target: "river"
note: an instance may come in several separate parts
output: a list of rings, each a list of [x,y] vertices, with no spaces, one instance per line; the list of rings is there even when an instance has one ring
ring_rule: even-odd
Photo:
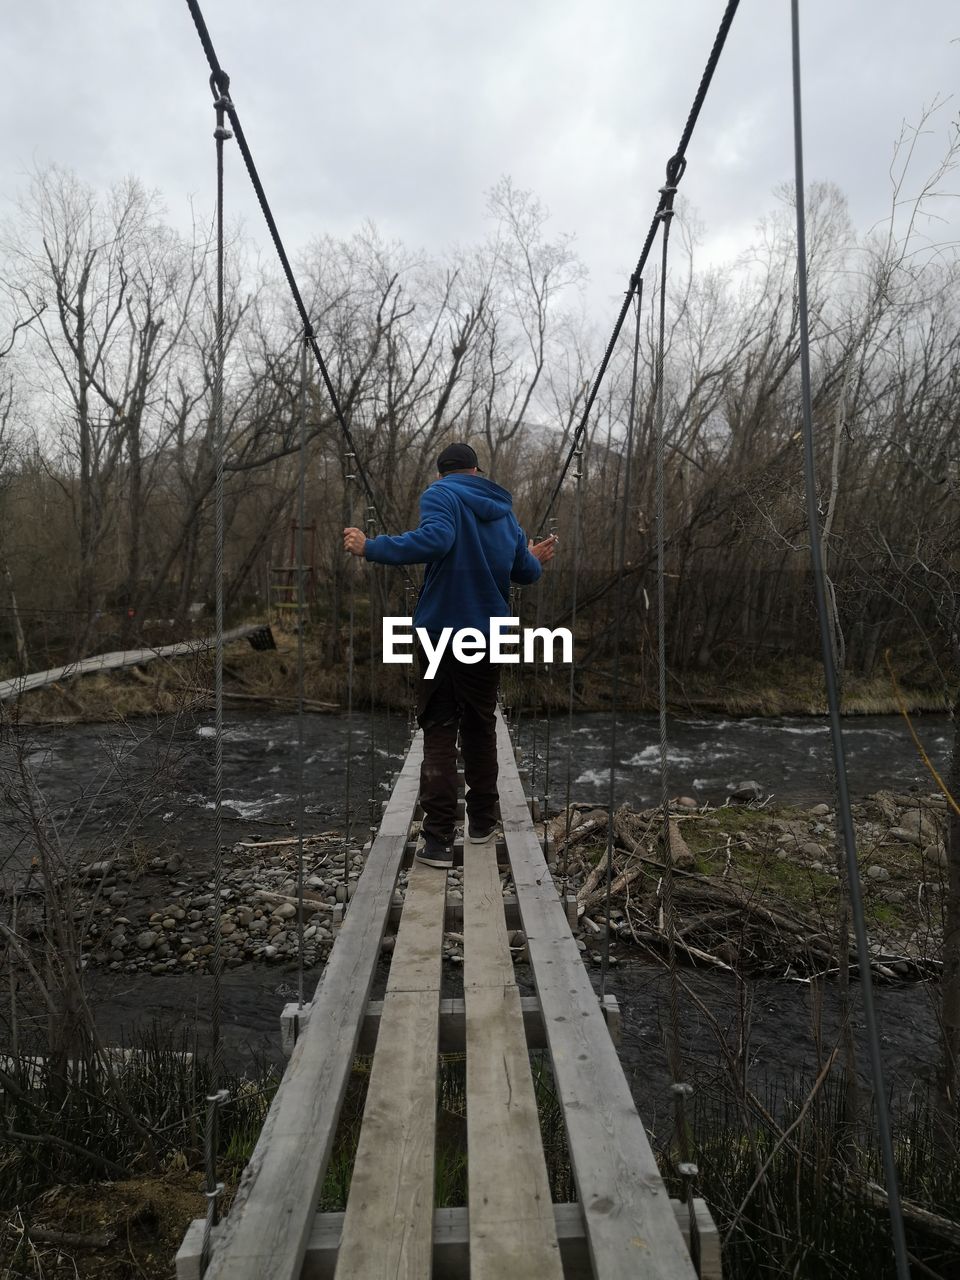
[[[178,850],[194,871],[207,866],[213,832],[214,744],[211,719],[204,715],[123,725],[82,725],[29,731],[21,753],[63,838],[91,852],[104,851],[113,840],[140,841],[148,852]],[[671,792],[720,803],[731,786],[752,779],[777,802],[805,805],[831,799],[830,744],[826,721],[813,718],[742,719],[672,718],[669,726]],[[408,730],[402,717],[356,713],[353,717],[308,715],[303,723],[307,831],[342,826],[346,808],[345,763],[350,758],[352,824],[358,843],[365,838],[371,814],[387,793],[386,773],[398,763]],[[224,749],[224,819],[226,840],[282,834],[296,818],[297,722],[293,716],[244,712],[227,716]],[[744,998],[750,1007],[748,1061],[759,1076],[815,1068],[809,987],[786,982],[752,981],[738,992],[728,977],[686,971],[690,983],[736,1038]],[[521,753],[529,768],[536,758],[536,790],[541,793],[548,760],[554,806],[563,800],[569,761],[571,794],[576,800],[606,802],[609,784],[609,716],[593,713],[542,721],[518,724]],[[181,1028],[206,1027],[210,979],[198,975],[97,974],[90,974],[101,1024],[109,1039],[118,1039],[147,1017]],[[624,1042],[620,1053],[641,1105],[664,1111],[667,1081],[662,1042],[663,970],[625,955],[609,982],[624,1007]],[[295,974],[246,963],[224,975],[225,1033],[230,1060],[238,1066],[255,1054],[277,1055],[279,1008],[295,991]],[[931,788],[902,719],[868,716],[847,721],[844,734],[853,799],[880,789]],[[905,1090],[930,1073],[935,1054],[936,1023],[928,993],[921,985],[881,988],[878,997],[890,1083]],[[654,801],[658,788],[657,724],[653,716],[624,715],[619,722],[616,797],[638,806]],[[684,1002],[684,1038],[691,1055],[703,1065],[718,1058],[715,1032],[695,1004]],[[935,765],[945,766],[952,727],[945,715],[918,716],[918,731]],[[5,877],[21,874],[26,847],[8,838]],[[836,1028],[832,997],[827,993],[824,1015],[827,1042]],[[18,822],[8,806],[0,821],[14,831]]]

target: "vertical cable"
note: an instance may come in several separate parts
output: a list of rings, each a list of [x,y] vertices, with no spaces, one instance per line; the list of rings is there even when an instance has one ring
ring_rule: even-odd
[[[661,835],[665,870],[662,883],[670,985],[670,1019],[668,1055],[674,1083],[680,1082],[682,1071],[679,1026],[679,994],[676,973],[676,944],[673,869],[673,848],[670,831],[666,659],[665,546],[665,508],[664,485],[665,455],[665,413],[664,380],[666,329],[666,281],[670,225],[672,221],[675,186],[671,181],[669,165],[665,190],[670,196],[662,212],[663,222],[656,372],[655,457],[656,577],[659,759]]]
[[[674,157],[667,164],[667,180],[662,192],[661,218],[663,222],[656,371],[655,444],[655,513],[656,527],[659,768],[661,827],[664,870],[661,884],[667,941],[669,1008],[670,1015],[667,1048],[674,1108],[674,1128],[680,1158],[677,1168],[682,1180],[682,1198],[687,1206],[691,1255],[698,1273],[700,1266],[700,1240],[694,1205],[693,1186],[699,1168],[690,1158],[686,1100],[692,1093],[692,1086],[683,1080],[683,1058],[680,1027],[679,981],[677,973],[675,900],[674,893],[674,853],[670,822],[668,748],[665,574],[665,383],[666,293],[669,239],[677,183],[683,171],[683,162]]]
[[[343,863],[343,914],[346,914],[348,899],[352,813],[353,708],[356,585],[355,567],[352,562],[347,565],[348,577],[348,641],[347,664],[347,732],[345,770],[345,813]],[[348,470],[345,479],[345,494],[351,518],[353,505],[350,487],[357,479],[352,469],[356,462],[356,454],[346,453]]]
[[[628,523],[633,439],[635,420],[643,281],[639,280],[636,290],[634,340],[622,502],[620,516],[619,543],[615,599],[611,704],[610,758],[605,889],[605,930],[601,955],[600,996],[605,996],[607,974],[609,966],[611,897],[618,727],[621,627],[623,603],[623,591]]]
[[[799,16],[798,0],[791,0],[791,21],[796,216],[797,226],[797,275],[803,426],[805,495],[815,593],[828,706],[840,822],[855,931],[864,1012],[892,1234],[898,1280],[909,1280],[910,1272],[880,1047],[879,1033],[873,997],[871,959],[865,921],[854,828],[850,806],[834,656],[828,614],[820,534],[812,416],[805,226]]]
[[[367,578],[370,584],[368,613],[369,635],[369,758],[370,770],[369,793],[369,822],[372,828],[377,816],[376,767],[377,738],[376,733],[376,672],[375,659],[376,655],[375,634],[377,588],[379,584],[375,568],[372,564]],[[368,537],[375,536],[376,527],[375,510],[372,506],[368,506],[365,532]]]
[[[308,337],[305,332],[301,348],[299,412],[300,422],[297,534],[296,543],[297,603],[297,785],[298,807],[297,890],[298,905],[297,928],[298,981],[298,1008],[302,1009],[304,1004],[304,727],[305,604],[304,571],[305,480],[306,474],[307,371]]]
[[[214,757],[214,881],[211,1030],[211,1091],[205,1120],[206,1212],[201,1248],[201,1275],[209,1262],[213,1228],[218,1222],[218,1201],[224,1186],[217,1181],[218,1109],[228,1096],[221,1086],[223,1076],[222,999],[223,952],[222,945],[222,920],[224,875],[223,842],[223,718],[224,578],[224,371],[225,326],[224,315],[224,177],[223,144],[233,136],[224,125],[230,78],[222,72],[210,78],[216,115],[216,325],[212,413],[215,480],[215,728]]]
[[[571,607],[571,633],[573,640],[573,651],[569,674],[567,727],[568,741],[566,761],[565,796],[566,819],[565,824],[565,839],[562,868],[562,876],[565,895],[568,887],[568,848],[571,829],[571,802],[573,747],[573,719],[575,688],[575,656],[578,595],[578,579],[581,523],[583,448],[576,450],[574,522],[572,568]]]
[[[225,526],[224,505],[224,348],[225,344],[224,223],[224,176],[223,143],[232,136],[223,124],[230,79],[226,78],[226,83],[218,84],[211,79],[211,86],[214,92],[217,124],[215,129],[217,182],[216,211],[216,308],[215,361],[213,395],[213,419],[215,482],[215,659],[214,830],[214,904],[213,939],[212,1080],[214,1091],[219,1089],[223,1068],[223,1052],[221,1018],[223,961],[222,948],[222,919],[224,874],[223,851],[223,753],[224,549]]]

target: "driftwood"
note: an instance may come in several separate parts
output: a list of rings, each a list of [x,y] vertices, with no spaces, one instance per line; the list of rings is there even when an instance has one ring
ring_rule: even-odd
[[[254,897],[258,900],[276,905],[290,905],[299,906],[299,899],[295,896],[262,889],[255,891]],[[304,890],[303,897],[305,908],[309,907],[314,913],[319,912],[331,913],[334,909],[333,905],[325,902],[321,895],[308,890]]]
[[[264,848],[294,845],[299,844],[299,837],[289,837],[266,841],[238,842],[237,847],[257,849]],[[304,844],[311,843],[334,838],[332,833],[321,833],[303,837]]]
[[[282,706],[299,706],[299,699],[293,697],[269,694],[256,694],[236,692],[224,689],[223,698],[236,701],[247,701]],[[340,704],[316,700],[304,699],[303,706],[305,710],[317,712],[335,712],[340,710]],[[192,691],[207,698],[215,697],[215,691],[205,688],[196,688]]]
[[[47,1244],[63,1248],[83,1248],[106,1249],[112,1244],[114,1237],[107,1234],[97,1233],[81,1234],[34,1226],[30,1226],[27,1231],[28,1238],[35,1243]]]

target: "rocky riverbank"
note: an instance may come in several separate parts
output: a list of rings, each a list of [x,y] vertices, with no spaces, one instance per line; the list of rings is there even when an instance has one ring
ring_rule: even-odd
[[[768,807],[746,784],[728,805],[699,807],[691,797],[676,800],[671,815],[679,953],[689,964],[788,977],[826,971],[837,963],[836,907],[840,890],[835,812],[824,803],[805,809]],[[150,859],[133,850],[81,865],[78,911],[88,922],[84,940],[85,964],[118,973],[204,972],[212,965],[216,906],[211,866],[189,867],[179,852]],[[879,792],[854,806],[861,876],[877,973],[890,978],[930,973],[938,963],[942,932],[940,906],[945,868],[946,802],[941,795]],[[299,950],[296,837],[238,841],[225,851],[221,934],[225,967],[291,964]],[[614,814],[610,961],[615,965],[624,951],[661,952],[665,941],[662,825],[658,811],[621,806]],[[589,960],[600,963],[605,935],[607,811],[575,804],[546,823],[552,844],[551,864],[560,889],[577,898],[577,941]],[[344,851],[341,835],[331,832],[310,836],[304,844],[303,959],[306,968],[322,967],[364,864],[365,851],[357,846]],[[452,931],[445,939],[445,956],[454,966],[462,960],[462,935]],[[448,896],[454,904],[461,896],[461,871],[450,874]],[[518,959],[523,955],[523,935],[512,937]],[[407,874],[402,871],[396,893],[403,899]],[[503,872],[503,893],[512,892],[509,874]]]

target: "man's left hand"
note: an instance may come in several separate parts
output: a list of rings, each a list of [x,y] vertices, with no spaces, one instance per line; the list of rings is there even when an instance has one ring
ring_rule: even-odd
[[[553,559],[558,539],[556,534],[550,534],[547,538],[535,544],[532,540],[528,541],[528,550],[543,566]]]
[[[346,552],[358,557],[363,557],[366,540],[366,536],[360,528],[348,527],[343,530],[343,545]]]

